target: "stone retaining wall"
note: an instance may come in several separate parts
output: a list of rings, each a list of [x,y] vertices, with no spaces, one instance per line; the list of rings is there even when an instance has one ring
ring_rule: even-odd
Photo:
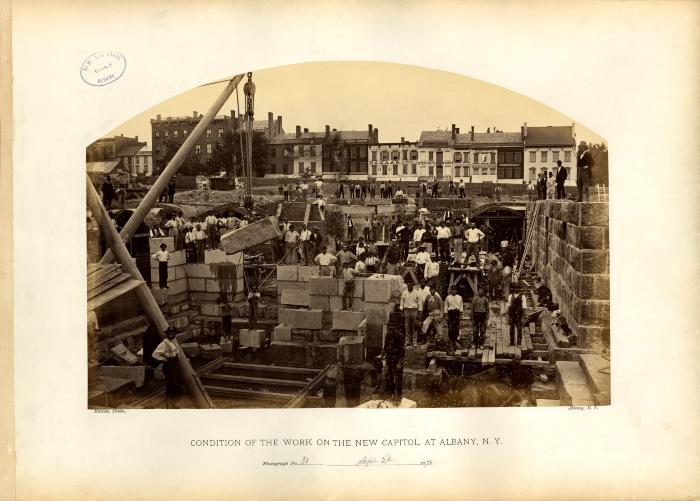
[[[599,349],[610,345],[610,282],[608,203],[578,203],[567,201],[547,200],[528,203],[528,225],[536,205],[540,206],[533,239],[533,255],[536,260],[536,270],[545,280],[573,332],[577,334],[580,347]]]

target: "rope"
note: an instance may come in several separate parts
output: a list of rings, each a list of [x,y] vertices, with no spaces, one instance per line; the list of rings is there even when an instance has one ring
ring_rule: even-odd
[[[247,171],[244,164],[244,159],[247,157],[243,153],[243,146],[242,135],[240,129],[237,129],[238,131],[240,150],[239,149],[240,157],[240,161],[243,168],[241,173],[241,177],[245,177]],[[240,119],[240,112],[239,93],[238,86],[236,86],[236,99],[238,116]]]

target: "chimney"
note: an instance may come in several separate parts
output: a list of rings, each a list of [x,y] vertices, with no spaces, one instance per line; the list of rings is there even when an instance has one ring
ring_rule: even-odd
[[[373,140],[376,145],[379,141],[378,142],[379,133],[378,128],[374,128],[373,133]]]
[[[401,137],[401,143],[402,145],[405,141],[405,138],[403,137]]]
[[[123,133],[119,135],[121,136],[119,137],[123,137]]]
[[[453,140],[455,139],[456,135],[455,124],[452,124],[451,127],[451,135]]]
[[[325,137],[328,138],[330,137],[330,127],[331,126],[327,125],[325,127]]]
[[[524,122],[523,131],[523,139],[527,139],[527,122]]]
[[[283,129],[282,128],[282,116],[280,115],[278,116],[277,117],[277,123],[276,132],[277,134],[281,134]]]
[[[230,116],[232,120],[235,119],[236,114],[235,110],[231,109],[233,110],[230,110]]]
[[[471,126],[471,132],[470,130],[471,140],[473,143],[474,139],[474,126]]]
[[[373,126],[372,124],[368,124],[368,136],[371,138],[373,134]]]
[[[459,134],[460,133],[460,129],[458,128],[455,129],[455,134]]]
[[[268,138],[272,139],[273,133],[273,114],[272,112],[268,112]]]
[[[575,139],[576,135],[575,126],[575,122],[573,122],[572,125],[572,138]]]
[[[198,113],[197,111],[193,111],[193,118],[197,118],[198,117]]]
[[[304,133],[308,133],[309,131],[309,129],[308,128],[304,128],[303,131]]]
[[[138,142],[138,135],[135,136],[135,141]]]
[[[157,120],[160,121],[161,119],[161,114],[158,114],[157,116]]]
[[[301,128],[298,124],[296,127],[296,138],[300,138],[301,136]]]

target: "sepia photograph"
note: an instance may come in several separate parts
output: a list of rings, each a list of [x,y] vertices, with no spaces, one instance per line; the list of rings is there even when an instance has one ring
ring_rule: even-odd
[[[611,405],[608,141],[582,123],[531,98],[481,80],[434,69],[389,63],[347,62],[306,63],[251,71],[207,83],[154,105],[86,146],[87,407],[91,409],[138,409],[551,407],[590,408]],[[80,73],[88,84],[100,86],[120,78],[124,63],[116,53],[96,53]]]

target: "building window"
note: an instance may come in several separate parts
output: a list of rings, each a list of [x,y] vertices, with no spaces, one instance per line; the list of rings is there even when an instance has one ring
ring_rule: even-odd
[[[284,173],[287,174],[292,174],[290,167],[290,164],[286,163],[284,165]]]
[[[224,129],[220,128],[219,130],[218,128],[218,138],[223,138],[224,134]]]
[[[367,151],[365,147],[359,147],[359,157],[362,159],[366,159],[367,157]]]
[[[434,153],[433,151],[429,151],[428,154],[428,159],[429,161],[433,161],[434,157]],[[432,176],[432,171],[431,174]]]
[[[304,162],[299,162],[299,172],[302,173],[305,171]]]
[[[399,160],[399,152],[395,150],[392,150],[391,154],[392,158],[392,160]]]
[[[565,154],[564,161],[566,162],[570,162],[571,160],[571,152],[569,151],[565,151],[564,156]]]
[[[195,147],[195,154],[198,155],[201,153],[201,146],[200,144],[196,144]]]
[[[514,162],[519,164],[522,160],[522,156],[520,151],[516,151],[514,155]]]
[[[178,137],[178,130],[174,130],[173,133],[173,137]]]
[[[518,166],[498,166],[498,179],[523,179],[523,172],[522,167]],[[531,169],[530,177],[534,177],[534,168]]]
[[[212,130],[208,129],[206,131],[206,138],[209,139],[211,138],[211,131]]]
[[[530,151],[529,154],[529,162],[531,163],[535,163],[536,161],[536,152],[534,151]]]
[[[470,176],[470,168],[468,167],[464,167],[464,177],[466,177]]]
[[[359,171],[357,162],[355,161],[354,160],[351,164],[351,171],[353,172],[357,172]]]
[[[548,152],[546,151],[542,151],[541,154],[541,162],[544,163],[548,161]]]
[[[570,167],[566,167],[567,174],[567,178],[570,178],[571,174],[571,169]]]
[[[312,172],[316,172],[316,162],[311,162],[311,170]]]
[[[490,173],[491,175],[495,175],[496,173],[496,167],[490,167]]]
[[[169,136],[169,132],[170,131],[166,130],[164,132],[164,137],[168,137]]]
[[[473,163],[478,164],[479,162],[479,153],[475,153],[477,152],[473,153]]]
[[[413,149],[410,153],[410,159],[413,161],[417,161],[418,159],[418,151],[414,150]]]
[[[454,173],[455,177],[460,177],[460,168],[459,166],[455,166],[454,170],[455,174]]]
[[[431,164],[428,169],[430,177],[431,176],[433,176],[434,172],[434,168]]]
[[[393,174],[394,176],[398,175],[398,166],[399,165],[395,164],[393,166]]]
[[[212,147],[211,143],[207,143],[206,148],[207,155],[212,153]]]
[[[487,175],[488,173],[488,169],[487,167],[483,167],[482,170],[482,175]]]
[[[408,150],[403,150],[403,159],[404,161],[408,160]]]
[[[387,174],[387,165],[385,164],[383,165],[382,166],[382,175],[386,176]]]
[[[403,167],[402,172],[404,175],[408,174],[408,166],[407,164],[403,164]]]
[[[387,151],[381,151],[381,160],[384,161],[388,161],[389,157],[389,152]]]
[[[413,175],[417,174],[417,164],[412,164],[411,171]]]
[[[372,151],[371,154],[371,160],[373,161],[377,161],[377,151]]]
[[[158,139],[160,138],[160,134],[159,131],[156,131],[155,134],[155,138]]]
[[[351,148],[350,149],[350,158],[357,158],[357,148],[353,147]]]
[[[316,156],[316,147],[312,145],[311,147],[310,145],[310,151],[309,155],[312,156]]]
[[[553,153],[553,157],[552,161],[555,162],[559,161],[560,153],[559,151],[554,151]]]
[[[490,162],[488,163],[495,164],[496,162],[496,155],[493,151],[491,154],[490,152]]]
[[[454,155],[454,161],[457,162],[462,162],[462,154],[457,152],[455,152]]]

